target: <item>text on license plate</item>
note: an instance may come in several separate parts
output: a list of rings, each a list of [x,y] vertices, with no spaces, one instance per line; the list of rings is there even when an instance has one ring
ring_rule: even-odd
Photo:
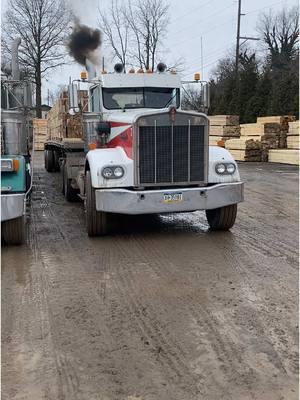
[[[174,203],[181,202],[183,201],[183,197],[182,193],[166,193],[164,194],[163,195],[163,202],[166,203]]]

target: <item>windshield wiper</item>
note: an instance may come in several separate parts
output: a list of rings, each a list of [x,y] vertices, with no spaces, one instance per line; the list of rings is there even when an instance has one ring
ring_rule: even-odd
[[[166,108],[172,101],[177,95],[177,91],[175,91],[175,93],[168,101],[165,105],[164,107],[161,108]]]

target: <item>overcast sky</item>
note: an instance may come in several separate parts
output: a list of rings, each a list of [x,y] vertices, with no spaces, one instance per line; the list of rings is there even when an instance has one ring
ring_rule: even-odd
[[[194,72],[201,71],[201,36],[203,45],[203,53],[204,79],[208,79],[218,60],[234,49],[236,38],[237,9],[238,5],[237,0],[169,0],[170,6],[170,22],[168,28],[168,33],[164,41],[165,55],[163,53],[161,59],[174,60],[180,58],[184,58],[184,78],[188,79],[193,77]],[[256,27],[260,15],[271,10],[275,12],[298,4],[297,0],[242,0],[242,13],[247,14],[241,18],[241,36],[257,36]],[[81,22],[97,28],[98,5],[104,9],[110,4],[110,0],[69,0],[74,11],[80,18]],[[48,76],[43,88],[44,103],[47,101],[47,89],[55,90],[58,85],[66,84],[70,75],[74,78],[78,77],[82,68],[74,63],[57,69]],[[6,7],[6,0],[2,0],[2,13]],[[258,42],[252,42],[253,47],[259,46]]]

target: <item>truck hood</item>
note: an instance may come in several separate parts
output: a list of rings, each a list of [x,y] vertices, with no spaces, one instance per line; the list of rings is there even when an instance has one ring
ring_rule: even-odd
[[[169,112],[170,107],[162,109],[153,109],[147,108],[130,110],[122,111],[118,111],[108,112],[104,113],[104,119],[108,121],[116,122],[122,124],[133,124],[139,117],[156,114],[160,114]],[[192,115],[198,114],[203,117],[207,118],[205,114],[199,113],[194,112],[184,111],[180,109],[177,109],[177,113],[191,114]]]

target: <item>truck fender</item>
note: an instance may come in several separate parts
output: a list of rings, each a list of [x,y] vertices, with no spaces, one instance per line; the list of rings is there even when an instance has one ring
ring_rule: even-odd
[[[86,157],[87,161],[86,170],[89,169],[91,174],[92,187],[97,188],[122,187],[129,187],[134,185],[133,160],[128,157],[122,147],[117,147],[115,148],[104,148],[91,150],[87,153]],[[109,167],[112,166],[121,166],[124,170],[124,174],[122,178],[114,179],[107,179],[102,176],[102,171],[104,167]]]
[[[208,183],[219,183],[236,182],[240,181],[240,176],[237,163],[236,162],[228,150],[218,146],[209,146],[209,156],[208,179]],[[216,173],[215,168],[216,164],[222,162],[226,163],[227,162],[233,163],[236,167],[235,171],[232,175],[226,174],[228,175],[220,175]]]

